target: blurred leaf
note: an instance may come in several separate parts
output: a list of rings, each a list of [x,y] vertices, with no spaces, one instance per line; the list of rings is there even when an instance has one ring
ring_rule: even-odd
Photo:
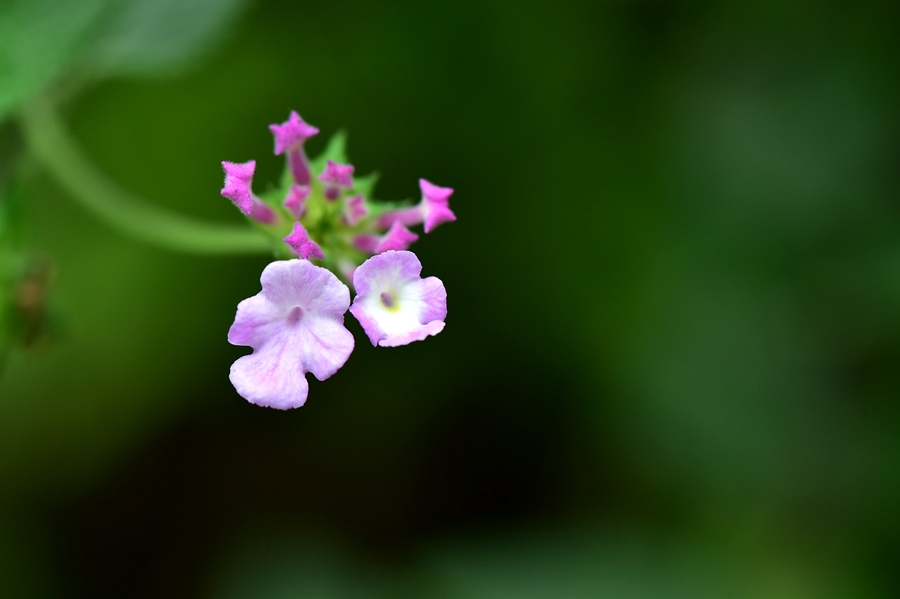
[[[0,377],[2,374],[4,365],[13,344],[13,308],[14,288],[21,261],[20,252],[22,223],[19,196],[12,191],[13,185],[7,182],[0,189]]]
[[[318,156],[310,161],[313,173],[320,173],[324,171],[327,160],[331,160],[337,163],[346,164],[348,160],[346,153],[346,141],[347,135],[345,131],[339,130],[332,136],[323,152]]]
[[[872,597],[867,588],[855,580],[849,568],[828,568],[809,565],[797,556],[781,552],[771,546],[723,547],[688,537],[658,537],[637,533],[596,533],[587,531],[571,532],[560,529],[554,532],[521,534],[505,538],[468,540],[432,553],[428,562],[442,597],[473,599],[541,599],[560,598],[661,599],[719,597],[752,599],[776,597]]]
[[[463,536],[422,550],[415,566],[398,568],[389,561],[371,563],[314,541],[308,533],[294,539],[271,535],[234,538],[232,552],[213,569],[212,596],[221,599],[312,597],[323,599],[429,597],[477,599],[555,599],[559,598],[664,599],[719,597],[746,599],[777,597],[872,597],[867,585],[855,579],[851,567],[829,568],[804,560],[802,555],[783,552],[775,545],[720,546],[697,538],[656,536],[638,532],[621,533],[558,529],[550,532],[526,531],[498,536]]]
[[[62,3],[55,0],[14,0],[4,8],[0,9],[0,117],[10,112],[15,106],[40,90],[64,71],[83,42],[90,27],[108,4],[108,0],[68,0]]]
[[[244,4],[244,0],[123,0],[111,11],[104,24],[103,31],[85,54],[86,61],[100,76],[119,75],[154,75],[167,74],[182,69],[201,56],[216,42],[220,40],[229,26],[234,22]]]
[[[363,194],[369,198],[371,198],[375,186],[380,176],[377,171],[375,171],[364,176],[354,176],[354,191]]]
[[[18,104],[39,92],[75,62],[86,66],[94,77],[118,75],[154,75],[167,74],[184,68],[219,40],[240,12],[244,0],[68,0],[64,3],[53,0],[14,0],[0,11],[0,118],[10,112]]]
[[[256,597],[266,597],[272,599],[287,599],[297,597],[313,597],[321,599],[370,598],[396,596],[385,592],[384,582],[337,550],[295,540],[268,538],[264,544],[253,544],[248,548],[244,547],[223,572],[223,578],[216,583],[217,589],[212,595],[219,599],[242,599]]]

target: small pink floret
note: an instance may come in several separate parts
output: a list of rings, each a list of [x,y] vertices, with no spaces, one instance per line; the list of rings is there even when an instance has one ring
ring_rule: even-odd
[[[420,237],[412,232],[398,221],[396,221],[391,226],[388,232],[383,235],[365,234],[358,235],[353,238],[353,246],[364,252],[375,254],[379,254],[391,250],[405,250]]]
[[[415,254],[407,251],[388,251],[370,258],[356,269],[353,275],[353,283],[357,294],[349,311],[357,318],[373,345],[386,346],[398,346],[424,339],[443,330],[447,312],[446,301],[446,291],[442,282],[435,277],[420,278],[421,264]]]
[[[352,175],[354,171],[353,165],[345,165],[337,163],[329,159],[325,170],[319,178],[322,182],[342,187],[350,190],[353,186]]]
[[[310,371],[319,381],[329,378],[345,363],[354,347],[353,335],[343,326],[343,317],[350,303],[349,290],[334,274],[307,261],[297,259],[270,263],[261,274],[262,292],[239,303],[235,320],[228,333],[230,344],[253,347],[253,353],[239,358],[232,366],[229,378],[240,395],[256,405],[278,409],[295,408],[304,405],[308,394],[308,383],[304,375]]]
[[[287,197],[282,204],[295,219],[300,219],[305,215],[306,211],[305,202],[310,193],[310,186],[302,185],[292,184]]]
[[[357,225],[362,218],[366,217],[370,213],[366,205],[364,196],[361,193],[347,198],[343,218],[345,223],[352,227]]]
[[[310,238],[306,230],[300,222],[295,222],[292,232],[283,239],[300,258],[307,260],[311,258],[324,259],[324,254],[319,245]]]
[[[225,180],[221,195],[231,200],[245,215],[249,215],[253,207],[253,197],[251,189],[252,180],[255,170],[255,161],[251,160],[245,163],[235,163],[223,161],[222,166],[225,172]]]
[[[352,242],[354,247],[366,253],[374,254],[376,249],[382,238],[381,236],[370,234],[362,234],[354,237]]]
[[[454,190],[451,188],[440,187],[433,184],[424,179],[419,180],[421,190],[423,195],[422,203],[424,210],[425,233],[428,233],[440,224],[444,222],[456,221],[456,217],[453,212],[449,209],[449,199]]]
[[[421,178],[419,182],[423,197],[418,205],[400,209],[383,214],[376,220],[376,226],[380,228],[387,228],[398,222],[407,226],[412,226],[424,222],[424,229],[427,234],[441,223],[456,220],[456,216],[449,208],[449,198],[454,190],[450,188],[439,187]]]
[[[411,231],[399,222],[395,222],[387,233],[382,238],[374,250],[374,253],[379,254],[391,250],[405,250],[414,242],[418,240],[419,236]]]
[[[305,123],[296,111],[291,111],[288,120],[281,124],[273,124],[269,126],[275,140],[275,154],[279,155],[302,144],[307,139],[315,135],[319,132],[318,128]]]

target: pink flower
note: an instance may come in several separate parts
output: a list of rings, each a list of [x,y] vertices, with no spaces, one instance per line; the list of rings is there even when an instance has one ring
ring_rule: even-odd
[[[396,220],[386,234],[380,236],[371,234],[356,236],[353,241],[354,246],[362,251],[375,254],[379,254],[391,250],[405,250],[414,242],[418,240],[419,236],[408,229]]]
[[[329,271],[303,259],[271,262],[263,271],[261,278],[262,292],[239,303],[234,323],[228,333],[228,341],[233,344],[253,347],[253,353],[240,358],[231,366],[230,379],[239,394],[253,404],[280,409],[295,408],[304,405],[308,394],[308,383],[304,375],[309,371],[319,380],[326,380],[345,363],[354,348],[353,336],[343,325],[343,316],[350,303],[348,288]]]
[[[222,165],[225,172],[225,180],[221,195],[229,199],[246,215],[260,222],[267,224],[273,224],[277,219],[275,212],[267,205],[254,195],[251,188],[252,180],[255,170],[255,161],[249,161],[245,163],[234,163],[223,161]]]
[[[279,155],[285,152],[295,182],[300,185],[308,185],[310,181],[310,174],[308,161],[303,146],[305,140],[317,134],[319,130],[303,121],[296,111],[291,111],[288,120],[282,124],[273,124],[269,126],[274,136],[275,142],[274,154]]]
[[[325,195],[328,200],[336,200],[340,193],[341,188],[348,189],[352,189],[354,185],[352,177],[354,170],[354,166],[339,164],[329,159],[328,158],[325,170],[319,178],[321,182],[326,183]]]
[[[303,185],[292,184],[287,197],[282,204],[295,219],[300,219],[305,215],[306,211],[305,202],[311,191],[309,186]]]
[[[356,226],[362,218],[366,217],[369,213],[363,194],[359,194],[347,198],[343,215],[343,220],[345,224],[352,227]]]
[[[419,182],[423,197],[418,205],[386,213],[379,217],[377,225],[382,228],[387,228],[397,221],[407,226],[412,226],[424,222],[424,229],[427,234],[443,222],[455,221],[456,217],[449,207],[449,198],[454,190],[450,188],[439,187],[421,178]]]
[[[446,291],[442,282],[434,277],[420,278],[421,264],[414,253],[406,251],[388,251],[369,259],[357,268],[353,275],[353,284],[357,293],[350,311],[359,321],[373,345],[388,346],[397,346],[424,339],[443,330],[447,313],[446,300]]]
[[[309,237],[308,233],[304,227],[300,222],[295,222],[292,231],[284,240],[291,248],[295,254],[299,255],[303,259],[315,258],[324,259],[324,254],[319,245]]]

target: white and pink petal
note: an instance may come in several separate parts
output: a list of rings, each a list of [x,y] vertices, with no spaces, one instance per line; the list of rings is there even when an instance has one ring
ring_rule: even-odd
[[[446,316],[446,291],[441,281],[434,277],[420,278],[421,264],[413,252],[392,250],[374,256],[358,267],[354,273],[353,280],[357,295],[349,311],[357,318],[373,345],[390,346],[404,345],[436,334],[443,330]]]

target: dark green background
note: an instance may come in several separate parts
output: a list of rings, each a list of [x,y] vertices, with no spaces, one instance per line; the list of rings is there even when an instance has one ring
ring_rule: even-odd
[[[267,124],[283,121],[292,108],[323,132],[308,145],[313,155],[339,127],[349,131],[349,154],[359,173],[380,170],[378,198],[414,198],[419,177],[456,189],[451,204],[459,219],[423,237],[412,249],[449,290],[446,331],[412,347],[373,349],[348,314],[358,346],[345,367],[327,382],[312,381],[308,405],[287,413],[257,408],[238,397],[226,379],[231,362],[247,351],[225,342],[237,302],[257,292],[265,258],[192,257],[140,244],[95,221],[46,176],[33,179],[28,210],[31,246],[52,255],[58,270],[53,298],[64,314],[64,334],[54,342],[14,355],[0,383],[0,595],[12,597],[626,597],[896,597],[900,584],[900,13],[891,3],[535,2],[262,2],[253,3],[220,45],[197,67],[172,78],[98,82],[63,105],[72,133],[115,182],[162,205],[211,220],[239,222],[239,214],[221,196],[221,161],[257,160],[257,188],[281,174]]]

